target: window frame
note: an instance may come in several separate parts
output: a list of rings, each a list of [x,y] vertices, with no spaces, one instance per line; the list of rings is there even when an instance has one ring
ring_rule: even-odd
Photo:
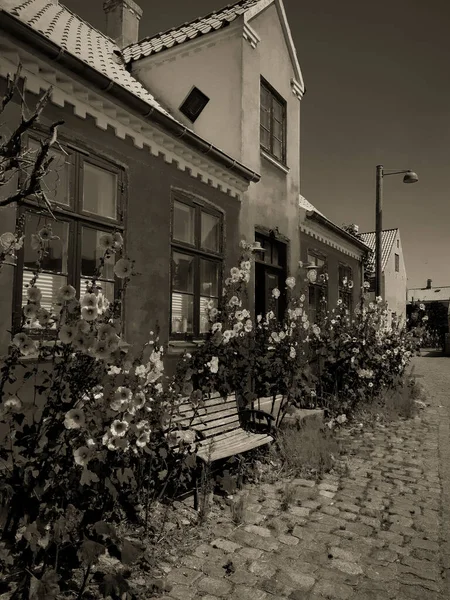
[[[266,285],[266,275],[273,275],[279,278],[279,285],[277,286],[280,292],[280,296],[276,304],[276,317],[280,322],[284,317],[287,306],[286,292],[284,283],[288,275],[288,256],[289,246],[288,241],[266,231],[255,229],[255,242],[259,242],[264,250],[255,252],[255,314],[261,314],[264,318],[269,308],[270,302],[266,303],[267,290]],[[263,294],[257,287],[262,284],[263,290]],[[274,261],[274,253],[275,249],[277,254],[277,259]],[[262,313],[258,310],[261,306],[265,307]],[[260,278],[263,278],[263,284]]]
[[[352,313],[353,309],[353,289],[343,285],[343,279],[346,277],[348,281],[353,281],[353,268],[348,264],[343,262],[339,262],[338,267],[338,299],[341,299],[343,304],[350,314]],[[341,271],[343,272],[342,277],[341,276]]]
[[[327,278],[323,281],[321,281],[318,276],[316,282],[308,282],[308,318],[311,323],[317,323],[317,316],[320,315],[320,307],[318,303],[318,297],[325,299],[325,303],[328,304],[329,294],[329,283]],[[314,248],[307,248],[307,263],[310,264],[310,258],[313,259],[318,271],[322,269],[322,274],[328,274],[328,264],[327,255],[320,251]],[[310,303],[310,298],[312,290],[314,290],[315,301],[315,305],[312,307]],[[324,265],[320,266],[317,263],[318,260],[322,261]]]
[[[171,205],[170,232],[170,290],[169,301],[170,305],[169,316],[169,339],[175,341],[191,341],[197,339],[204,339],[208,332],[200,333],[201,313],[201,298],[206,298],[201,293],[201,260],[208,260],[218,265],[218,296],[210,297],[219,303],[222,296],[224,265],[224,214],[221,210],[187,194],[177,191],[172,193]],[[193,321],[192,332],[172,332],[173,301],[173,293],[183,294],[186,292],[173,292],[173,258],[174,252],[188,255],[193,257],[193,290],[192,294],[193,300]],[[194,209],[194,240],[193,244],[174,239],[174,225],[175,203],[184,204]],[[217,251],[205,249],[201,245],[201,216],[203,212],[219,219],[219,247]]]
[[[126,175],[125,168],[102,157],[95,153],[76,146],[65,135],[58,135],[58,146],[62,147],[68,154],[69,196],[69,205],[59,203],[52,200],[52,210],[58,222],[65,222],[69,223],[68,234],[67,283],[75,287],[78,298],[81,290],[81,282],[89,278],[82,276],[81,270],[82,254],[82,232],[83,226],[99,231],[109,233],[116,231],[124,232],[125,180]],[[89,162],[106,170],[116,175],[116,218],[104,217],[87,212],[82,210],[82,201],[83,181],[82,172],[84,161]],[[19,329],[22,321],[23,293],[23,272],[32,270],[24,266],[24,246],[17,253],[17,266],[14,279],[13,315],[12,324],[14,333]],[[36,215],[42,217],[43,223],[52,221],[48,214],[40,208],[38,201],[32,196],[22,201],[17,210],[16,217],[17,223],[28,214]],[[45,127],[38,126],[24,136],[24,147],[29,147],[30,139],[38,143],[49,134]],[[114,299],[118,299],[121,286],[121,281],[114,277]],[[28,335],[34,335],[41,334],[43,330],[39,328],[27,328]],[[45,330],[47,337],[53,337],[52,330]],[[20,178],[26,178],[26,173],[21,173]],[[99,281],[107,281],[106,278],[99,278]],[[57,274],[50,271],[42,271],[51,274]]]
[[[287,103],[285,99],[269,84],[267,80],[262,77],[260,79],[260,148],[286,167],[287,163],[286,136],[287,138]],[[274,123],[275,119],[273,105],[274,107],[274,101],[278,102],[282,108],[282,140],[279,140],[274,133]],[[270,99],[269,118],[269,129],[262,125],[262,115],[263,107],[261,99],[263,89],[268,94]],[[282,154],[281,158],[274,153],[274,139],[282,143]],[[265,146],[262,142],[262,137],[261,133],[263,129],[268,132],[270,141],[270,147]]]
[[[396,273],[399,273],[400,271],[400,257],[399,253],[395,253],[394,256],[394,268]]]

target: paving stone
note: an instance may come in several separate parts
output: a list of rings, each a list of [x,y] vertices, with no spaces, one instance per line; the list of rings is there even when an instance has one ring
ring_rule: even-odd
[[[354,596],[354,592],[353,588],[347,585],[339,583],[327,581],[328,580],[320,580],[313,589],[314,593],[318,594],[325,598],[336,600],[348,600]]]
[[[240,529],[233,533],[232,537],[234,541],[242,545],[246,545],[250,547],[265,551],[277,551],[279,547],[279,543],[273,538],[269,538],[265,537],[249,532]]]
[[[331,546],[329,549],[329,554],[335,559],[340,559],[344,561],[351,562],[357,562],[359,556],[355,554],[348,550],[345,550],[339,547]]]
[[[417,548],[427,550],[434,552],[439,552],[440,548],[439,544],[436,542],[421,538],[413,537],[410,542],[411,548]]]
[[[173,570],[168,574],[167,578],[170,583],[178,584],[182,584],[187,586],[191,585],[202,576],[202,573],[193,569],[186,567],[180,567]]]
[[[240,568],[226,578],[234,584],[240,584],[249,586],[256,585],[258,579],[257,575],[252,573],[247,570],[241,569]]]
[[[274,576],[278,568],[272,564],[258,560],[249,565],[249,572],[259,576],[269,577]]]
[[[344,560],[337,559],[333,559],[329,562],[331,567],[339,570],[350,575],[358,575],[363,573],[363,569],[357,564],[353,562],[348,562]]]
[[[228,553],[232,553],[241,548],[242,546],[240,545],[225,539],[223,539],[219,538],[210,543],[213,548],[218,548],[223,550]]]
[[[286,545],[294,546],[298,544],[299,542],[299,538],[293,535],[283,534],[279,534],[277,538],[280,542]]]
[[[263,551],[258,549],[247,547],[242,547],[237,553],[237,555],[241,556],[244,560],[251,560],[253,561],[259,559],[263,553]]]
[[[319,495],[325,498],[329,498],[331,499],[335,497],[335,492],[333,492],[323,489],[322,489],[319,491]]]
[[[197,589],[187,587],[186,585],[174,585],[170,591],[170,598],[176,600],[193,600],[198,597]]]
[[[261,590],[254,587],[250,587],[242,585],[236,585],[233,594],[230,596],[231,600],[266,600],[268,597],[267,593]]]
[[[309,516],[311,510],[312,509],[301,506],[294,506],[289,508],[289,513],[296,516],[305,517]]]
[[[244,527],[245,531],[267,538],[268,538],[272,537],[272,533],[271,530],[265,527],[253,525],[248,525]]]
[[[220,597],[228,597],[233,588],[232,584],[225,580],[211,577],[205,577],[196,583],[198,590]]]
[[[292,485],[297,486],[312,488],[316,487],[316,482],[312,480],[308,480],[300,478],[296,478],[292,480]]]
[[[290,585],[296,589],[304,591],[310,590],[314,585],[316,581],[315,578],[310,575],[301,572],[294,568],[285,566],[282,570],[283,576],[287,577]]]

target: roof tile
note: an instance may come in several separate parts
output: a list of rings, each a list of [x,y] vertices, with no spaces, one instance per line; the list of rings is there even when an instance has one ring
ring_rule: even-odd
[[[395,240],[399,230],[396,227],[395,229],[382,230],[382,270],[384,271],[392,249]],[[375,232],[368,232],[366,233],[361,233],[358,237],[372,250],[373,254],[371,258],[371,268],[375,266],[375,254],[376,241]]]
[[[118,61],[115,52],[120,52],[119,47],[109,38],[60,4],[55,4],[49,0],[8,0],[5,6],[1,2],[0,10],[10,14],[39,32],[54,43],[117,83],[138,97],[149,105],[169,117],[173,118],[156,100],[153,95],[140,84],[125,67],[125,61]],[[172,36],[168,36],[168,41],[175,43]]]
[[[161,32],[138,42],[127,47],[123,51],[126,62],[129,62],[152,55],[177,45],[194,38],[207,34],[213,30],[217,30],[225,27],[239,16],[244,13],[249,9],[258,4],[261,0],[240,0],[237,2],[215,11],[206,16],[197,18],[192,21],[173,28],[165,32]],[[180,33],[185,33],[187,37],[185,38],[180,37]]]

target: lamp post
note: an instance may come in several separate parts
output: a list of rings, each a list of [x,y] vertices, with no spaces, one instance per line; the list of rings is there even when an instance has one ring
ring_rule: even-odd
[[[376,220],[375,243],[375,260],[376,264],[375,275],[375,294],[382,297],[382,216],[383,194],[383,178],[389,175],[404,174],[403,183],[415,183],[418,181],[418,177],[416,173],[410,170],[393,171],[385,172],[383,165],[378,165],[376,168]]]

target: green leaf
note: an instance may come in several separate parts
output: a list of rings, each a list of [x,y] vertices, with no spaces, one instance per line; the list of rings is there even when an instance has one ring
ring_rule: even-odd
[[[135,563],[144,553],[147,547],[143,543],[137,540],[124,539],[121,550],[121,560],[124,565],[129,565]]]
[[[80,480],[81,485],[89,485],[93,483],[99,482],[99,479],[97,475],[85,467],[82,472]]]
[[[30,583],[29,600],[56,600],[60,590],[58,583],[59,577],[54,570],[47,570],[40,580],[33,576],[32,577]]]
[[[100,556],[106,552],[106,547],[102,544],[96,542],[92,540],[85,538],[77,554],[79,559],[81,560],[83,564],[88,565],[96,562]]]
[[[129,585],[122,575],[118,574],[106,574],[100,586],[100,590],[104,597],[112,596],[111,597],[117,596],[121,598],[127,593],[129,589]]]
[[[93,528],[96,533],[105,537],[105,538],[109,538],[113,540],[118,540],[115,528],[112,523],[107,523],[103,521],[99,521],[94,524]]]

